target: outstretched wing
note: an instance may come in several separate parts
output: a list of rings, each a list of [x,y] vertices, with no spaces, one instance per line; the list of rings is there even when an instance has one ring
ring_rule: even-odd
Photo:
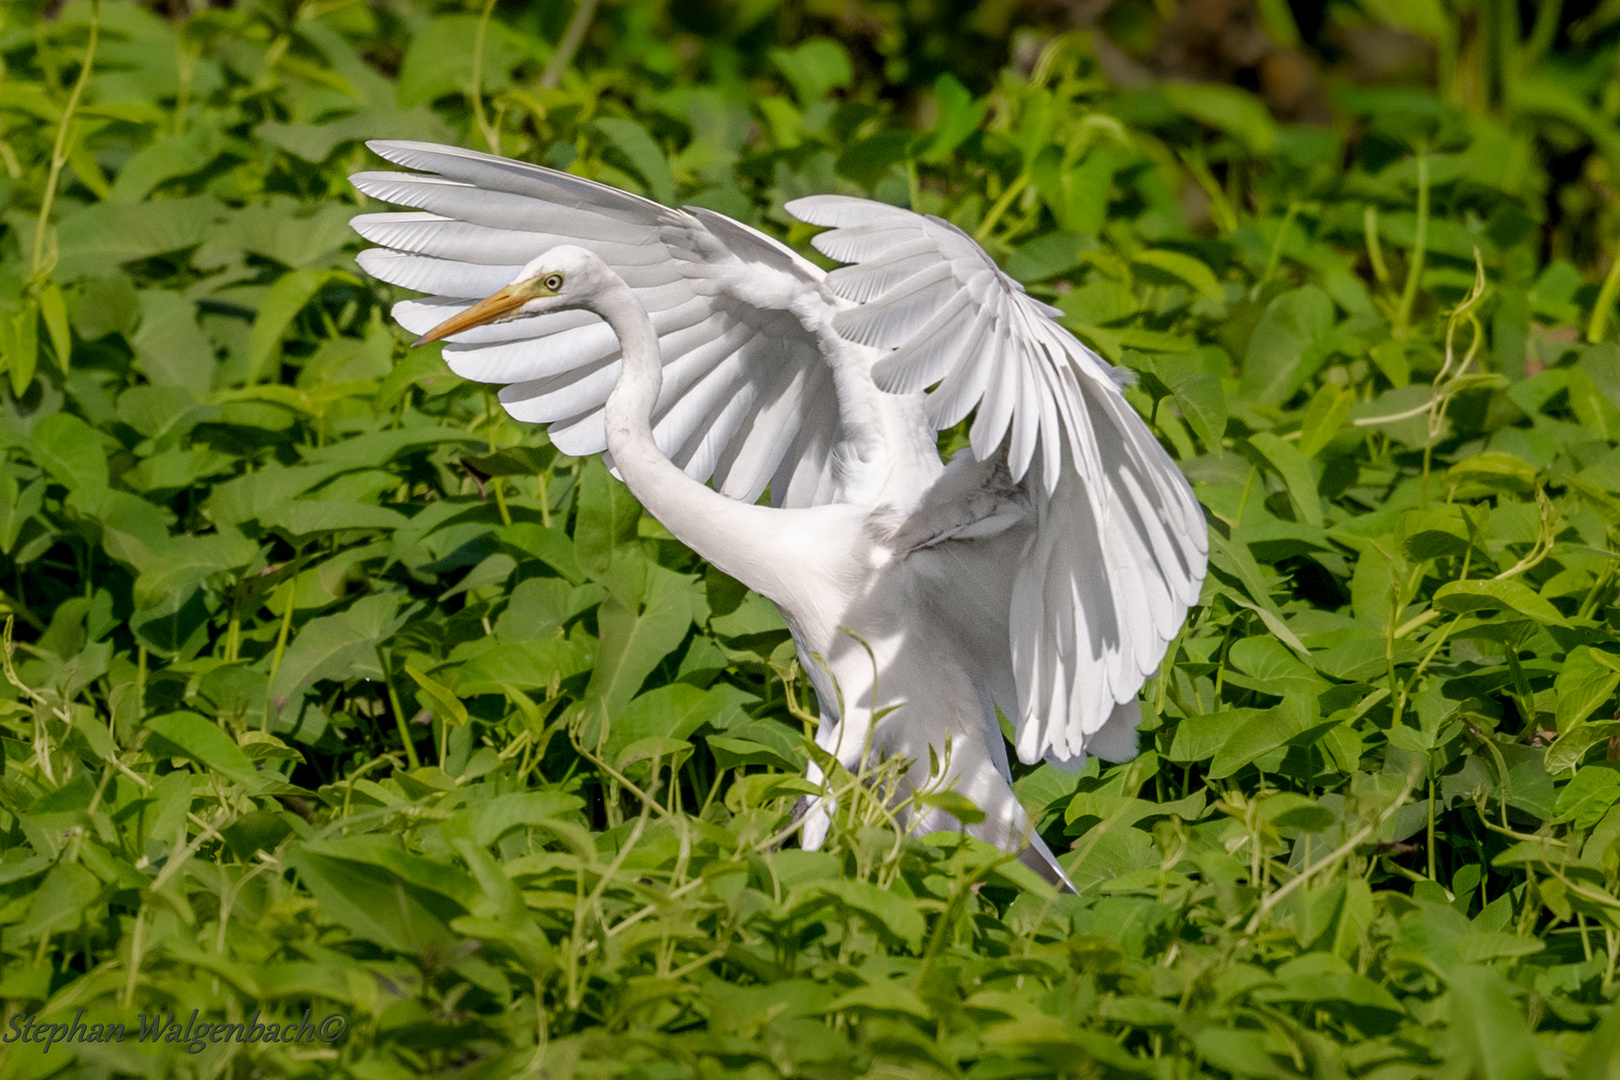
[[[831,228],[811,241],[822,253],[848,264],[827,276],[831,291],[858,303],[832,320],[842,336],[886,352],[873,369],[879,387],[898,394],[926,390],[931,420],[943,430],[977,411],[970,429],[971,449],[981,461],[1005,450],[1008,469],[1030,494],[1036,523],[1009,596],[1011,655],[1017,695],[1017,750],[1022,761],[1074,758],[1092,744],[1118,706],[1132,701],[1143,682],[1156,668],[1198,594],[1207,563],[1207,524],[1187,482],[1122,394],[1113,369],[1052,320],[1055,310],[1027,296],[970,237],[946,221],[867,200],[813,195],[787,204],[800,220]]]
[[[854,435],[841,411],[833,377],[844,347],[830,326],[836,312],[851,305],[824,288],[826,273],[766,235],[709,210],[682,212],[580,177],[485,154],[423,142],[379,141],[368,144],[380,157],[416,172],[362,172],[351,179],[363,193],[416,212],[363,214],[351,223],[363,237],[382,246],[360,254],[360,266],[378,279],[431,295],[398,303],[393,314],[404,328],[419,334],[512,281],[526,263],[558,244],[574,244],[593,250],[630,285],[651,316],[660,339],[666,377],[654,414],[654,439],[686,474],[750,503],[769,486],[777,505],[806,506],[831,501],[836,487],[834,447]],[[566,453],[582,456],[606,450],[603,404],[618,378],[620,346],[608,327],[592,313],[574,311],[501,322],[458,334],[444,349],[444,360],[462,378],[503,385],[499,396],[514,418],[550,425],[551,440]]]

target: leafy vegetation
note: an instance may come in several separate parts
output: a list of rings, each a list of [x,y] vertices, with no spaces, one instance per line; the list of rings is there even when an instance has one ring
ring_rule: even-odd
[[[1517,5],[1492,0],[1256,6],[1248,16],[1269,57],[1307,69],[1331,122],[1283,123],[1275,95],[1157,76],[1200,3],[1118,3],[1087,32],[1040,32],[999,4],[611,7],[247,2],[168,19],[132,3],[73,1],[49,16],[6,8],[0,86],[0,586],[11,623],[0,705],[0,1019],[127,1021],[142,1011],[226,1020],[343,1011],[349,1033],[326,1045],[0,1044],[6,1076],[946,1076],[1613,1078],[1620,1055],[1620,618],[1620,355],[1612,178],[1620,162],[1616,11],[1545,3],[1520,32]],[[351,173],[371,136],[432,138],[497,150],[743,219],[809,248],[779,206],[811,191],[858,191],[946,216],[974,234],[1097,351],[1139,373],[1131,398],[1177,455],[1210,515],[1213,566],[1201,603],[1144,697],[1143,754],[1130,764],[1023,770],[1017,786],[1081,888],[1059,897],[1000,854],[952,836],[900,836],[876,800],[850,797],[824,852],[795,851],[790,820],[812,711],[775,612],[672,541],[594,461],[569,460],[391,327],[388,291],[355,271]],[[1418,58],[1416,81],[1380,83],[1354,68],[1358,33]]]

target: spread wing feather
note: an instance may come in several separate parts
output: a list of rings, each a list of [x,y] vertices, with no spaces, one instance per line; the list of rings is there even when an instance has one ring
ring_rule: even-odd
[[[838,498],[840,450],[881,436],[838,391],[840,367],[863,345],[884,353],[872,371],[883,390],[928,394],[927,416],[942,429],[975,413],[968,437],[977,460],[996,458],[1024,491],[1033,525],[1006,598],[1008,639],[993,694],[1016,719],[1019,757],[1069,759],[1106,744],[1117,749],[1137,689],[1158,663],[1199,590],[1208,550],[1202,515],[1178,470],[1125,401],[1109,367],[1051,320],[1055,310],[1025,295],[969,237],[943,221],[865,200],[820,195],[789,204],[796,217],[830,228],[812,241],[823,253],[847,265],[827,275],[770,237],[708,210],[678,211],[579,177],[469,151],[423,143],[379,142],[372,149],[409,172],[367,172],[353,178],[361,191],[410,210],[357,216],[354,228],[380,247],[361,254],[361,266],[378,278],[428,295],[396,305],[397,321],[420,334],[512,280],[529,260],[562,243],[595,250],[635,291],[658,332],[667,376],[653,415],[655,440],[680,468],[735,498],[753,501],[768,485],[778,505],[808,506]],[[459,335],[443,350],[447,363],[464,378],[502,384],[501,399],[518,419],[547,423],[558,448],[578,456],[605,450],[603,406],[619,375],[619,346],[605,324],[585,312],[561,312],[486,325]]]
[[[974,455],[983,462],[1003,453],[1012,480],[1020,481],[1031,502],[1034,526],[1013,581],[1008,629],[1016,701],[999,702],[1015,716],[1020,759],[1072,759],[1104,744],[1119,752],[1118,717],[1127,715],[1145,678],[1156,668],[1198,594],[1205,571],[1208,539],[1202,514],[1179,470],[1125,400],[1111,368],[1053,321],[1055,310],[1026,295],[968,236],[943,220],[872,202],[835,196],[812,196],[787,205],[796,218],[830,229],[811,240],[828,257],[854,264],[831,272],[827,287],[861,306],[837,314],[834,325],[848,337],[887,351],[873,368],[879,387],[898,393],[929,391],[929,417],[942,429],[978,410],[969,433]]]
[[[388,141],[369,144],[383,159],[416,172],[371,171],[351,178],[363,193],[410,210],[359,215],[351,223],[362,236],[380,245],[359,255],[360,266],[381,280],[429,295],[397,304],[394,317],[408,330],[420,334],[513,280],[525,264],[558,244],[577,244],[595,252],[630,285],[651,316],[660,341],[667,377],[653,416],[656,442],[690,475],[742,500],[755,501],[768,486],[777,505],[804,506],[829,501],[837,494],[833,452],[857,421],[840,409],[832,370],[846,352],[829,324],[838,311],[855,306],[823,287],[825,273],[770,237],[708,210],[680,211],[580,177],[471,151],[425,143]],[[561,312],[489,324],[457,335],[444,349],[444,360],[462,378],[503,385],[499,396],[513,416],[547,425],[558,448],[578,456],[605,450],[603,406],[619,375],[619,345],[605,324],[589,313]]]

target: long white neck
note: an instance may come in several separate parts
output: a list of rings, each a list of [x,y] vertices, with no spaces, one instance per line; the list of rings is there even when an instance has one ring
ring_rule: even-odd
[[[618,338],[623,358],[621,375],[605,404],[606,441],[617,470],[640,503],[676,537],[709,562],[752,589],[786,606],[806,584],[804,558],[811,522],[799,520],[811,512],[784,510],[738,502],[685,475],[657,446],[650,422],[662,383],[662,363],[658,340],[649,316],[628,287],[618,280],[595,296],[590,308],[603,318]]]

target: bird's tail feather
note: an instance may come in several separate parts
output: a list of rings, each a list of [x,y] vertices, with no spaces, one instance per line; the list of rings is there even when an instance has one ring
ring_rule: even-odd
[[[1032,833],[1027,846],[1020,852],[1019,861],[1059,889],[1076,894],[1078,890],[1050,848],[1039,835]]]

